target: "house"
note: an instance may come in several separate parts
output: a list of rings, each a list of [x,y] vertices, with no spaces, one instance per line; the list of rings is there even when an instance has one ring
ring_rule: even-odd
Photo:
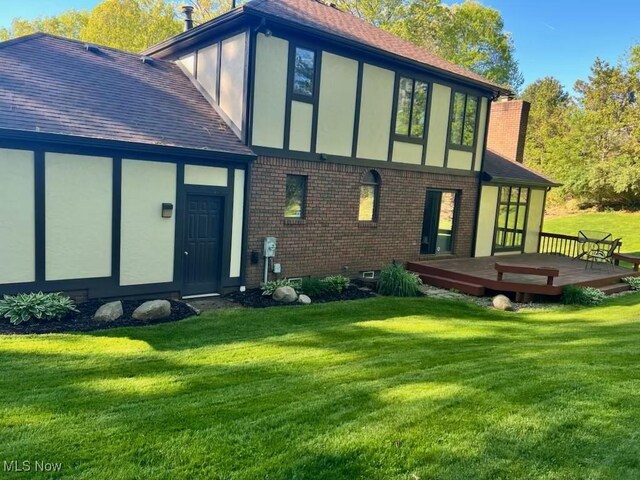
[[[519,101],[493,102],[511,91],[317,0],[253,0],[204,24],[185,31],[137,55],[38,33],[0,43],[0,293],[38,290],[69,291],[82,298],[140,295],[201,295],[258,285],[264,278],[335,274],[357,276],[374,272],[393,259],[407,261],[448,257],[467,257],[536,250],[547,190],[554,183],[519,164],[526,125],[526,106]]]

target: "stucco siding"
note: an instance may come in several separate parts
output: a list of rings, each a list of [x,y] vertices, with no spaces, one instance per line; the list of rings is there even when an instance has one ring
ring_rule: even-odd
[[[218,57],[219,51],[218,44],[215,44],[199,50],[197,54],[197,78],[198,82],[209,95],[212,99],[217,100],[217,85],[218,63]]]
[[[170,218],[161,218],[161,203],[176,203],[176,165],[171,163],[131,160],[122,160],[122,192],[120,285],[132,285],[169,282],[173,280],[175,224],[175,214]]]
[[[358,62],[351,59],[326,52],[322,52],[322,62],[319,101],[317,142],[316,149],[317,153],[323,153],[346,156],[350,156],[352,152],[353,137],[355,117],[355,109],[357,90]]]
[[[426,165],[439,167],[443,167],[447,143],[447,136],[449,120],[449,114],[451,95],[451,88],[435,83],[432,86],[432,95],[431,106],[428,125],[428,134],[426,160]]]
[[[533,189],[530,191],[529,208],[526,227],[526,235],[524,245],[524,253],[536,253],[538,248],[538,243],[542,218],[544,214],[545,200],[545,190]]]
[[[228,183],[228,171],[226,168],[197,165],[191,165],[187,164],[185,167],[184,183],[188,185],[217,186],[222,187],[226,187]]]
[[[422,160],[423,145],[396,141],[393,144],[393,150],[392,161],[396,163],[421,164]]]
[[[257,36],[254,94],[254,107],[252,141],[253,145],[275,148],[283,148],[286,105],[287,75],[289,42],[273,36],[267,37],[260,32]]]
[[[234,278],[239,277],[241,272],[241,259],[243,232],[244,202],[245,171],[237,168],[234,172],[234,186],[233,197],[232,220],[231,245],[230,266],[230,270],[229,277]]]
[[[475,154],[475,158],[474,171],[480,171],[482,162],[482,157],[484,150],[484,144],[485,138],[486,126],[488,103],[488,99],[482,96],[480,105],[479,118],[477,136],[477,142]]]
[[[229,117],[236,127],[242,128],[244,101],[245,68],[246,58],[246,34],[242,33],[222,41],[221,46],[220,75],[220,107]]]
[[[481,195],[479,207],[479,216],[477,224],[477,228],[475,252],[475,257],[487,256],[491,255],[494,239],[494,234],[495,220],[499,191],[499,187],[484,185],[481,190]]]
[[[0,284],[26,282],[35,281],[35,216],[34,153],[29,151],[6,149],[0,149],[0,280]]]
[[[53,153],[45,154],[45,280],[58,280],[109,277],[111,273],[112,234],[113,162],[111,158]]]
[[[447,162],[447,167],[449,168],[465,170],[472,170],[473,152],[451,149],[449,149],[448,157]]]
[[[371,65],[365,64],[363,68],[362,92],[358,133],[357,157],[366,159],[379,160],[387,160],[389,144],[390,124],[391,126],[395,76],[394,72]]]
[[[290,150],[297,151],[309,152],[311,148],[311,142],[313,118],[313,105],[308,103],[293,101],[291,105],[291,121],[289,145]]]

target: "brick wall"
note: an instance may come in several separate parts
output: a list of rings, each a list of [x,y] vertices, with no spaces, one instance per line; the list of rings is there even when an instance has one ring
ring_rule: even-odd
[[[246,284],[255,287],[261,282],[263,273],[262,247],[264,236],[275,236],[277,240],[276,262],[282,264],[282,277],[317,276],[341,273],[354,277],[363,270],[377,270],[392,260],[405,261],[429,257],[419,255],[426,188],[460,190],[460,197],[453,255],[460,256],[471,256],[477,197],[477,178],[470,176],[444,175],[384,168],[376,169],[381,177],[378,221],[372,224],[358,221],[360,180],[368,168],[357,166],[266,157],[258,157],[252,169],[247,259],[252,251],[259,251],[260,263],[252,264],[248,259]],[[307,175],[307,198],[305,220],[283,219],[286,174]]]
[[[487,149],[492,151],[512,161],[521,162],[523,159],[530,103],[520,100],[511,100],[509,101],[500,101],[492,103],[491,108],[487,141]]]

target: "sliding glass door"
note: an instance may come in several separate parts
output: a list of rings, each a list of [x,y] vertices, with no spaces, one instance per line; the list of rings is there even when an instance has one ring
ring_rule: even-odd
[[[425,202],[422,233],[422,237],[420,254],[444,254],[453,252],[453,239],[456,214],[458,193],[455,191],[427,190]]]

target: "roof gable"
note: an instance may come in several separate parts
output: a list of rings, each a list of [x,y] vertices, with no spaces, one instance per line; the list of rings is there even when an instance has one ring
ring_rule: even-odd
[[[104,47],[88,50],[84,43],[44,34],[35,34],[0,44],[0,129],[34,132],[222,152],[245,155],[253,155],[250,149],[243,144],[219,116],[177,65],[167,61],[157,60],[144,62],[136,55]]]
[[[560,184],[522,164],[510,160],[494,152],[487,150],[485,155],[484,166],[484,176],[486,181],[501,183],[516,183],[526,185],[550,187],[560,186]]]

